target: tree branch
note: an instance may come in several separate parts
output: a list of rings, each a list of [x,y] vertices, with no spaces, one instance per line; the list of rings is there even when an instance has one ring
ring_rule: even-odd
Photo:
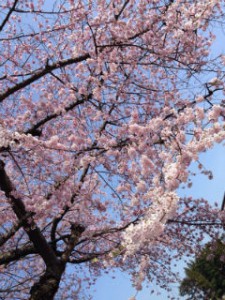
[[[223,223],[219,222],[209,222],[200,220],[194,221],[180,220],[176,220],[170,219],[166,222],[169,223],[176,223],[184,225],[197,226],[219,226],[223,227],[224,226]]]
[[[44,118],[35,124],[30,128],[23,133],[28,134],[35,135],[35,132],[43,125],[49,121],[58,117],[60,115],[56,113],[53,113]],[[87,99],[80,99],[82,100],[78,100],[65,107],[65,111],[67,112],[71,110],[77,106],[78,105],[82,104]]]
[[[4,93],[0,94],[0,102],[4,101],[5,99],[14,93],[22,89],[46,75],[50,73],[54,70],[76,63],[81,62],[91,57],[90,56],[87,52],[86,54],[79,56],[75,58],[71,58],[64,60],[59,61],[50,65],[46,63],[46,66],[40,70],[34,71],[33,75],[27,79],[17,84],[12,87],[7,89]]]
[[[13,13],[14,10],[15,12],[16,3],[17,5],[18,0],[15,0],[13,5],[10,9],[5,18],[0,26],[0,31],[2,31],[5,25],[9,19],[11,14]]]
[[[10,180],[10,179],[6,173],[4,168],[5,164],[1,159],[0,162],[0,186],[1,190],[5,192],[6,197],[10,199],[13,210],[17,217],[19,221],[23,220],[23,227],[28,236],[30,240],[33,244],[36,250],[40,255],[44,261],[47,267],[53,267],[59,263],[58,259],[50,245],[47,242],[45,238],[31,216],[28,221],[26,217],[24,221],[24,216],[29,215],[25,208],[23,201],[18,197],[13,196],[13,192],[15,192],[13,185]]]
[[[32,216],[32,213],[31,212],[29,213],[22,218],[21,220],[17,221],[17,223],[13,225],[11,229],[5,234],[0,236],[0,247],[12,237],[23,225],[23,223],[24,221]]]
[[[69,240],[66,248],[63,254],[62,255],[61,260],[66,263],[68,260],[70,256],[70,255],[78,241],[81,235],[85,230],[85,229],[86,228],[79,224],[72,224],[71,227],[71,232]]]
[[[28,255],[33,254],[37,254],[37,252],[35,249],[33,245],[28,245],[30,246],[25,246],[21,248],[17,248],[14,250],[4,253],[0,254],[0,265],[2,265],[10,263],[14,261],[17,261],[27,256]]]
[[[130,1],[128,0],[126,0],[123,5],[118,14],[115,14],[115,20],[117,21],[123,12],[127,5]]]
[[[66,205],[63,209],[63,211],[60,216],[55,217],[53,220],[51,232],[51,239],[53,246],[53,248],[56,252],[56,238],[55,234],[56,234],[57,227],[60,222],[69,210],[70,208],[70,206]],[[80,179],[80,182],[83,183],[86,175],[87,175],[90,165],[89,165],[85,168],[84,169]],[[77,192],[73,194],[71,198],[71,204],[73,204],[74,200],[77,195]]]

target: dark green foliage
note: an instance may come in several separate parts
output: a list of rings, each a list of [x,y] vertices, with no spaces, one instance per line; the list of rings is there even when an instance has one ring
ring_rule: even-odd
[[[201,253],[196,257],[195,261],[191,262],[185,270],[186,276],[181,283],[180,288],[180,295],[189,297],[185,299],[194,300],[198,300],[202,299],[207,300],[218,300],[225,296],[225,243],[223,238],[206,244]]]

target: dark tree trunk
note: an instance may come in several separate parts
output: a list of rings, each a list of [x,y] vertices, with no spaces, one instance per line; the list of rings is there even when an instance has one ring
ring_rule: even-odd
[[[65,268],[66,267],[61,264],[60,263],[57,267],[51,268],[47,268],[44,274],[40,277],[39,281],[34,284],[30,291],[30,296],[29,300],[53,300],[56,293],[59,287],[60,281]]]

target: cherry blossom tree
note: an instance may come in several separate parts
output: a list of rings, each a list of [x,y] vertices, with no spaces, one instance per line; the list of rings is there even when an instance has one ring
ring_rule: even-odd
[[[173,278],[172,271],[167,271],[172,258],[193,251],[193,244],[202,240],[204,230],[212,236],[224,223],[224,213],[210,207],[204,199],[179,199],[176,190],[181,185],[191,185],[189,170],[190,163],[196,160],[201,171],[210,177],[211,173],[205,170],[198,160],[199,154],[224,140],[224,72],[225,56],[214,58],[210,55],[210,47],[214,39],[212,24],[223,15],[223,0],[204,1],[200,0],[111,0],[84,1],[62,0],[49,1],[37,0],[2,0],[0,4],[0,116],[0,215],[0,245],[1,299],[81,299],[85,287],[89,287],[101,273],[115,268],[131,273],[136,289],[140,290],[143,280],[155,280],[162,286]]]

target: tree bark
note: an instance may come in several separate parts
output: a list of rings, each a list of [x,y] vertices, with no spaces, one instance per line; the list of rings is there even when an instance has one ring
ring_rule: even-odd
[[[51,268],[50,267],[46,269],[45,273],[40,277],[39,281],[34,284],[30,291],[30,296],[29,300],[53,300],[56,293],[59,287],[60,281],[63,273],[65,269],[65,264],[59,263],[58,265]]]

